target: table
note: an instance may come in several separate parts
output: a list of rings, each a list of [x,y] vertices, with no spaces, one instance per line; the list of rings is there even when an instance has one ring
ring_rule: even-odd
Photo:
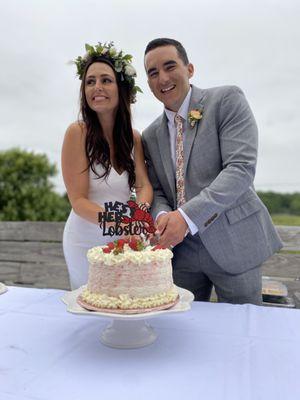
[[[107,323],[106,319],[74,315],[66,312],[66,306],[60,301],[65,291],[59,290],[9,287],[8,292],[0,296],[0,400],[75,400],[96,399],[111,400],[210,399],[215,400],[300,399],[300,310],[198,302],[193,304],[190,311],[180,314],[171,314],[152,319],[150,323],[158,333],[158,339],[150,346],[138,349],[122,350],[106,347],[99,342],[99,333]]]

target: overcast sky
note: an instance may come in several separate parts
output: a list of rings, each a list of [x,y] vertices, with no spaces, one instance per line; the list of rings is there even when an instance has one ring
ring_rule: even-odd
[[[254,113],[259,127],[259,155],[255,185],[258,190],[269,190],[285,192],[300,191],[300,57],[299,53],[300,33],[300,2],[296,0],[251,0],[206,0],[190,1],[98,0],[0,0],[1,23],[0,28],[0,151],[15,146],[44,153],[59,167],[59,174],[55,180],[56,190],[62,193],[64,189],[60,168],[60,152],[65,130],[70,123],[77,119],[79,83],[74,66],[67,65],[68,61],[84,54],[84,45],[113,40],[117,49],[123,49],[134,56],[134,65],[138,72],[137,83],[143,90],[133,110],[135,128],[141,131],[162,111],[162,106],[149,91],[143,65],[143,52],[148,41],[157,37],[172,37],[183,43],[195,68],[195,75],[190,82],[202,88],[232,84],[240,86],[244,91]]]

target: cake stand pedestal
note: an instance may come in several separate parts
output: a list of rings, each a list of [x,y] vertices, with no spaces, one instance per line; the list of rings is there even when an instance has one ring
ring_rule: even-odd
[[[100,338],[101,341],[104,345],[115,348],[137,348],[146,346],[151,344],[157,339],[157,335],[153,328],[144,320],[119,320],[113,319],[111,323],[102,331]]]
[[[156,339],[158,335],[146,320],[155,317],[175,313],[188,311],[191,307],[191,303],[194,298],[193,294],[187,290],[177,287],[180,299],[177,304],[170,308],[165,310],[154,311],[138,314],[118,314],[106,312],[90,311],[83,308],[77,302],[77,298],[83,289],[84,287],[65,293],[62,300],[67,306],[67,311],[76,314],[111,319],[111,321],[104,329],[101,333],[100,339],[103,344],[110,347],[127,349],[143,347],[152,344]]]

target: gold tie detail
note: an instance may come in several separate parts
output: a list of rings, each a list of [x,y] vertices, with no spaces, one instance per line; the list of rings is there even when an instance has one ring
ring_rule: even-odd
[[[180,115],[176,114],[175,117],[175,124],[177,132],[176,143],[176,180],[177,202],[177,207],[179,207],[185,203],[185,196],[184,173],[184,160],[183,137],[183,121]]]

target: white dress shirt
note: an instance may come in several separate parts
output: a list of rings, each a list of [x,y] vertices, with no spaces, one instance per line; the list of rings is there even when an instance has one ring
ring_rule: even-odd
[[[169,110],[165,108],[164,110],[167,117],[168,123],[169,138],[170,142],[171,157],[175,174],[176,176],[176,141],[177,131],[175,123],[175,114],[179,114],[183,121],[183,147],[185,144],[185,137],[187,126],[188,114],[188,110],[192,91],[191,87],[186,96],[177,113],[173,111]],[[184,212],[180,207],[178,210],[181,214],[185,220],[189,228],[190,234],[194,235],[198,230],[197,226],[193,222]],[[166,213],[163,211],[157,215],[157,219],[162,213]]]

